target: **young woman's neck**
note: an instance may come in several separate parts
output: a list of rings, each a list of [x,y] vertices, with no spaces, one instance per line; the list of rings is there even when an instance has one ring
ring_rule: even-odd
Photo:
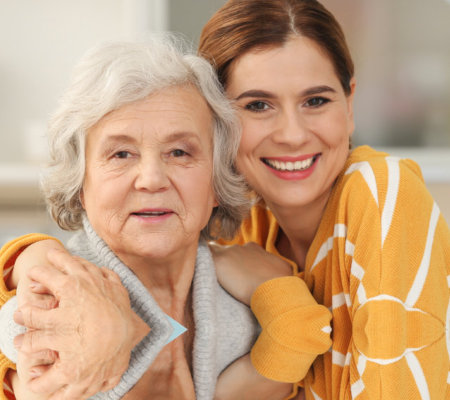
[[[304,270],[307,253],[314,239],[321,221],[329,196],[329,192],[317,199],[312,203],[304,206],[293,208],[280,207],[274,204],[267,204],[277,220],[280,227],[280,231],[277,242],[277,250],[284,256],[296,262],[300,270]]]

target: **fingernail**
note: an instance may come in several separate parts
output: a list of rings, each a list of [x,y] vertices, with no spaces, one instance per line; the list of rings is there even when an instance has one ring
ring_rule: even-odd
[[[14,345],[16,348],[16,349],[20,350],[21,347],[23,342],[23,335],[19,335],[14,338]]]
[[[32,378],[36,378],[40,376],[41,376],[41,372],[40,371],[35,369],[31,369],[29,372],[30,377]]]
[[[17,310],[14,314],[14,321],[18,324],[20,325],[24,325],[24,320],[22,312],[19,310]]]

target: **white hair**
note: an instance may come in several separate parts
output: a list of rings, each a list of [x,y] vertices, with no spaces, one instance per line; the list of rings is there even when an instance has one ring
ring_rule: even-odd
[[[94,48],[85,54],[74,70],[72,80],[49,124],[50,165],[42,180],[42,188],[51,215],[60,227],[67,230],[80,229],[83,211],[80,198],[85,172],[85,144],[87,132],[106,114],[123,106],[143,99],[153,93],[166,88],[183,85],[193,85],[205,99],[211,110],[213,121],[213,187],[219,205],[214,210],[207,226],[202,231],[203,238],[232,237],[249,208],[247,189],[242,177],[236,172],[234,164],[240,138],[240,132],[233,108],[227,100],[212,68],[209,63],[189,50],[182,40],[170,34],[152,36],[144,42],[119,42],[103,44]]]

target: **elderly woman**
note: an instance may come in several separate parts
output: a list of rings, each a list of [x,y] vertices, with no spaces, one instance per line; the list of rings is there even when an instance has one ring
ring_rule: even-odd
[[[48,276],[48,288],[62,287],[74,297],[88,284],[100,286],[99,295],[108,298],[122,295],[116,273],[128,291],[133,313],[111,307],[104,312],[128,314],[128,322],[119,327],[108,325],[108,315],[101,321],[83,320],[84,315],[73,315],[71,304],[61,302],[55,312],[66,312],[68,331],[77,329],[90,338],[97,336],[95,351],[117,353],[128,350],[113,347],[125,334],[137,338],[128,369],[114,388],[93,398],[141,399],[145,398],[212,399],[217,376],[226,366],[249,351],[256,334],[257,324],[248,307],[235,300],[218,285],[210,252],[205,240],[217,235],[229,237],[239,225],[242,215],[247,209],[246,193],[239,177],[233,173],[232,165],[239,138],[232,110],[219,89],[212,69],[205,60],[179,51],[175,40],[154,40],[144,44],[111,44],[97,48],[87,54],[76,69],[73,81],[50,124],[50,142],[52,166],[45,178],[43,187],[52,216],[62,228],[77,231],[67,245],[69,251],[89,261],[79,260],[89,277],[72,264],[78,261],[55,250],[50,258],[55,267],[37,267],[31,272],[42,278]],[[62,357],[76,357],[77,348],[92,342],[85,340],[64,353],[55,342],[51,346]],[[186,334],[171,342],[173,319],[188,329]],[[96,374],[95,391],[111,387],[111,382],[103,382]],[[13,375],[12,382],[17,382],[16,397],[30,399],[31,394],[20,395],[22,387]],[[15,268],[18,282],[25,271]],[[106,266],[116,274],[92,265]]]
[[[330,346],[330,313],[325,307],[317,305],[302,280],[293,276],[270,280],[253,293],[252,307],[263,328],[250,360],[248,353],[260,330],[249,308],[226,293],[218,283],[207,239],[233,236],[249,206],[245,187],[234,171],[234,159],[240,139],[232,109],[220,90],[211,66],[201,58],[181,52],[173,38],[141,44],[123,43],[102,46],[88,53],[76,69],[74,79],[50,125],[50,142],[52,165],[43,185],[51,214],[62,228],[77,231],[66,248],[78,257],[70,256],[55,240],[43,240],[37,245],[46,249],[44,261],[30,244],[47,238],[34,233],[11,242],[0,251],[0,265],[5,268],[14,265],[13,273],[5,282],[10,289],[17,286],[19,296],[11,298],[0,310],[0,320],[9,324],[18,297],[20,309],[15,316],[15,320],[35,330],[16,337],[15,344],[20,348],[17,374],[10,369],[8,375],[17,399],[78,399],[91,397],[97,399],[172,399],[281,399],[291,392],[291,384],[305,375],[316,354],[325,352]],[[261,268],[259,283],[276,276],[289,275],[290,267],[276,257],[250,246],[246,253],[247,260],[255,255]],[[276,382],[265,378],[259,372],[276,362],[271,355],[281,351],[292,362],[288,378]],[[14,325],[0,344],[3,355],[3,375],[17,358],[11,340],[17,331]],[[267,300],[281,289],[285,296],[285,304],[272,315],[266,312]],[[33,385],[42,395],[32,394],[24,384],[42,373],[45,377],[43,387],[36,378]],[[287,346],[272,340],[272,329],[285,331]],[[37,337],[43,351],[29,355]],[[215,250],[215,256],[224,270],[222,252]],[[43,309],[54,308],[49,312],[26,305],[27,299]],[[249,295],[241,293],[243,302],[250,303]],[[298,322],[309,324],[307,329],[298,329]],[[15,293],[11,291],[0,293],[6,299]]]

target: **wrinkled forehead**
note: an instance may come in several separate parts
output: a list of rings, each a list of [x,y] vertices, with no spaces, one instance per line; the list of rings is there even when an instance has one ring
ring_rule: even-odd
[[[145,137],[164,142],[174,138],[189,137],[196,138],[201,142],[211,143],[213,135],[212,111],[206,101],[197,88],[191,85],[177,85],[164,88],[156,91],[143,98],[124,105],[106,114],[94,125],[88,131],[88,143],[95,139],[102,140],[107,138],[123,140],[127,137],[136,141],[141,140]]]

